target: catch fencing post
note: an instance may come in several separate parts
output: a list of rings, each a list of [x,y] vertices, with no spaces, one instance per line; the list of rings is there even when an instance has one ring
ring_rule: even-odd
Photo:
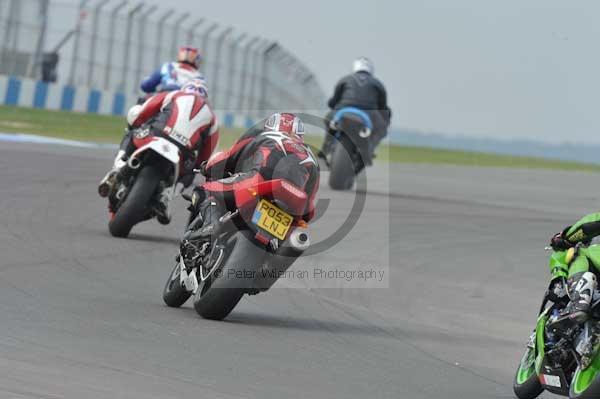
[[[132,29],[133,19],[134,15],[142,9],[144,3],[138,3],[134,8],[130,9],[127,15],[126,31],[123,58],[123,65],[121,81],[119,88],[121,91],[125,91],[125,87],[127,82],[127,76],[129,67],[129,63],[131,40]]]
[[[27,74],[30,77],[35,79],[35,77],[41,75],[41,64],[43,51],[45,46],[48,23],[48,14],[49,0],[40,0],[40,30],[34,53],[33,62],[30,62],[29,70]],[[40,70],[40,74],[38,75],[38,70]]]
[[[123,0],[116,6],[111,10],[110,22],[109,31],[109,35],[107,57],[104,80],[104,86],[105,90],[108,90],[110,86],[110,79],[112,63],[112,57],[114,41],[116,18],[119,11],[127,5],[127,0]]]
[[[17,10],[19,0],[10,0],[7,19],[5,26],[2,49],[2,54],[0,60],[0,65],[2,66],[3,72],[8,74],[12,73],[6,64],[8,63],[7,60],[8,47],[10,40],[13,35],[13,26],[15,22],[16,18],[18,18],[17,14],[18,8]]]
[[[206,49],[208,46],[208,41],[211,33],[215,31],[218,28],[219,24],[215,23],[211,25],[203,32],[202,37],[202,47],[201,51],[205,53],[206,53]]]
[[[110,2],[110,0],[101,0],[95,7],[93,11],[92,27],[91,38],[90,51],[89,55],[88,66],[87,83],[88,87],[92,87],[93,81],[93,74],[96,56],[96,51],[98,36],[98,32],[97,34],[100,13],[102,8]]]
[[[272,103],[283,105],[285,104],[285,108],[291,107],[290,106],[289,98],[285,98],[281,83],[284,82],[286,89],[292,85],[288,82],[290,67],[290,58],[287,52],[282,47],[277,47],[271,51],[270,63],[263,61],[263,73],[262,88],[263,92],[261,98],[261,104],[265,105],[266,101],[265,93],[267,92],[267,85],[271,83],[272,89],[269,94],[269,98]],[[270,68],[277,67],[277,74],[275,82],[272,83],[264,78],[271,77],[271,73],[267,74],[266,70],[267,66]]]
[[[161,49],[162,37],[164,26],[168,18],[169,18],[175,13],[175,9],[170,9],[163,14],[159,17],[157,33],[156,41],[155,62],[156,65],[161,65]]]
[[[261,114],[258,110],[258,81],[260,78],[260,74],[259,72],[261,56],[266,45],[270,43],[267,39],[262,39],[256,47],[253,52],[253,61],[252,72],[251,76],[248,100],[248,106],[251,112],[249,112],[255,116],[259,116]]]
[[[281,103],[285,97],[287,107],[302,109],[302,100],[307,97],[302,93],[306,93],[306,86],[302,85],[300,81],[304,73],[305,75],[305,69],[301,63],[291,54],[280,47],[279,52],[282,56],[278,58],[284,63],[280,63],[285,70],[287,76],[299,90],[295,90],[289,91],[281,89],[279,93]]]
[[[188,45],[193,45],[194,38],[196,30],[205,22],[205,18],[200,18],[194,22],[193,23],[189,29],[188,28],[187,41]],[[201,48],[199,52],[202,52]],[[198,46],[193,46],[196,47]]]
[[[262,51],[262,67],[261,71],[262,77],[262,83],[260,88],[261,92],[259,98],[259,106],[261,110],[265,110],[267,107],[266,94],[267,96],[268,75],[267,72],[268,64],[267,60],[270,53],[280,46],[275,42],[270,42]]]
[[[230,43],[230,50],[228,58],[229,68],[229,75],[226,80],[226,84],[224,92],[225,94],[225,98],[224,109],[227,111],[231,111],[232,104],[233,100],[233,82],[235,78],[235,71],[236,51],[240,43],[247,37],[247,33],[243,33]]]
[[[77,60],[77,54],[79,50],[79,45],[81,32],[81,28],[82,22],[85,17],[84,13],[84,9],[89,0],[80,0],[79,4],[78,11],[77,21],[74,34],[75,35],[69,77],[68,82],[69,85],[74,85],[75,75]]]
[[[228,27],[218,36],[216,40],[215,61],[213,70],[214,82],[214,87],[220,89],[218,79],[219,81],[221,59],[222,49],[225,38],[233,31],[233,27]],[[217,89],[213,90],[212,101],[216,109],[217,105],[214,92],[218,93],[218,99],[221,95],[221,92]]]
[[[11,1],[11,15],[9,19],[9,25],[12,20],[11,51],[13,56],[10,59],[10,67],[9,69],[11,74],[17,74],[17,61],[16,54],[18,45],[20,25],[22,24],[21,18],[22,12],[22,4],[20,0],[14,2]]]
[[[203,59],[206,60],[206,49],[208,45],[208,41],[211,33],[217,29],[219,25],[220,24],[214,23],[208,27],[202,34],[201,36],[202,40],[202,48],[199,50],[204,54]],[[207,77],[207,81],[211,82],[210,81]],[[204,65],[208,66],[207,65],[206,62]],[[210,88],[210,83],[209,84],[209,90]]]
[[[144,57],[143,58],[145,47],[145,38],[146,40],[145,31],[146,23],[151,14],[157,10],[157,6],[153,5],[143,13],[140,17],[139,22],[140,24],[138,32],[138,57],[137,62],[136,77],[138,83],[142,80],[142,68]],[[134,84],[134,91],[136,91],[136,87]]]
[[[175,22],[173,29],[172,38],[172,44],[171,48],[174,49],[178,48],[179,46],[177,42],[178,40],[178,34],[182,23],[191,16],[187,13],[186,14],[182,14]]]
[[[242,65],[240,69],[239,79],[240,85],[238,103],[238,110],[241,111],[244,109],[244,104],[246,101],[246,95],[247,81],[253,78],[251,73],[250,73],[252,65],[252,60],[250,56],[250,52],[253,46],[260,41],[260,37],[254,36],[246,45],[242,57],[243,58]],[[248,107],[250,107],[250,103],[248,100]]]

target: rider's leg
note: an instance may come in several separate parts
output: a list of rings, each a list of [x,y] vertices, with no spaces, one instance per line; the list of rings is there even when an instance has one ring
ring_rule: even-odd
[[[580,310],[588,314],[594,291],[597,286],[596,275],[590,271],[590,267],[588,259],[584,256],[578,256],[571,264],[569,270],[568,282],[570,282],[569,287],[569,293],[571,300],[574,304],[574,309],[582,309]]]
[[[217,226],[219,219],[224,213],[225,206],[216,198],[205,191],[200,186],[194,189],[192,196],[192,203],[189,209],[191,213],[188,222],[188,227],[183,239],[210,241],[215,231],[215,226]]]
[[[335,113],[335,110],[330,110],[325,117],[325,135],[324,140],[321,151],[320,150],[319,156],[323,156],[329,153],[334,139],[335,130],[330,127],[330,123]]]
[[[162,181],[159,186],[160,193],[158,194],[157,199],[158,204],[154,209],[156,213],[157,221],[161,224],[166,225],[170,223],[171,219],[171,214],[169,209],[169,205],[171,198],[172,186]]]
[[[387,135],[387,123],[383,117],[380,111],[376,110],[372,110],[374,111],[369,111],[369,115],[371,119],[373,126],[372,136],[371,140],[371,145],[373,154],[379,144]]]
[[[235,195],[236,189],[246,183],[250,185],[255,182],[257,183],[263,179],[258,171],[254,170],[246,173],[237,173],[227,178],[208,182],[201,187],[195,188],[192,197],[192,206],[195,210],[202,218],[202,229],[196,229],[195,226],[191,237],[199,238],[211,236],[219,224],[219,218],[228,211],[227,204],[235,204]]]
[[[594,292],[597,287],[597,280],[595,274],[590,271],[589,262],[585,256],[577,256],[570,265],[569,269],[569,273],[567,281],[567,288],[570,300],[565,309],[559,317],[553,324],[567,324],[580,323],[588,319],[589,314]]]
[[[106,197],[110,192],[115,182],[115,178],[119,171],[126,165],[126,161],[133,151],[134,148],[131,129],[128,128],[121,142],[119,149],[113,162],[113,165],[111,169],[102,179],[98,187],[98,192],[101,197]]]

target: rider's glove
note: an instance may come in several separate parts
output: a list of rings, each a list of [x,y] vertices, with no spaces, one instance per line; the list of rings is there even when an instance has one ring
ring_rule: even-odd
[[[208,162],[205,160],[204,162],[203,160],[197,169],[199,172],[201,174],[206,177],[207,177],[207,166]]]
[[[574,245],[565,238],[564,237],[564,232],[561,232],[556,234],[551,238],[550,245],[554,251],[563,251],[568,249],[574,246]]]
[[[546,297],[553,302],[559,302],[567,297],[567,289],[562,279],[557,279],[552,281],[546,293]]]

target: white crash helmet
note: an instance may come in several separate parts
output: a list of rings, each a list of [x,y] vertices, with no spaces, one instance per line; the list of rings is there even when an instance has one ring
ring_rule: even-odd
[[[370,74],[374,74],[374,68],[373,64],[371,60],[365,57],[360,57],[353,61],[353,72],[366,72]]]

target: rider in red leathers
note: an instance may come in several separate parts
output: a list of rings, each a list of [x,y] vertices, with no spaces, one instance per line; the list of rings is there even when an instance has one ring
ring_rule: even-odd
[[[180,148],[183,158],[183,166],[179,181],[186,187],[192,184],[194,176],[193,170],[200,166],[202,162],[208,159],[216,147],[219,137],[219,127],[216,117],[207,102],[207,94],[204,82],[197,80],[191,80],[181,90],[159,93],[151,97],[141,105],[133,106],[129,111],[127,117],[129,128],[114,162],[114,166],[102,180],[98,188],[99,196],[108,197],[119,171],[126,165],[126,161],[135,149],[133,142],[133,134],[139,127],[148,126],[155,134],[162,135]],[[168,223],[170,216],[167,211],[168,203],[167,186],[158,198],[164,215],[158,221]]]
[[[221,215],[235,207],[234,194],[236,190],[251,186],[261,181],[281,178],[285,179],[307,193],[309,200],[302,216],[307,223],[314,217],[314,199],[319,186],[319,169],[317,160],[303,140],[304,128],[302,121],[292,113],[276,113],[267,119],[263,129],[252,129],[245,134],[227,151],[215,154],[202,168],[208,182],[194,190],[192,198],[192,215],[200,213],[203,220],[203,229],[207,237],[211,235],[212,227]]]

